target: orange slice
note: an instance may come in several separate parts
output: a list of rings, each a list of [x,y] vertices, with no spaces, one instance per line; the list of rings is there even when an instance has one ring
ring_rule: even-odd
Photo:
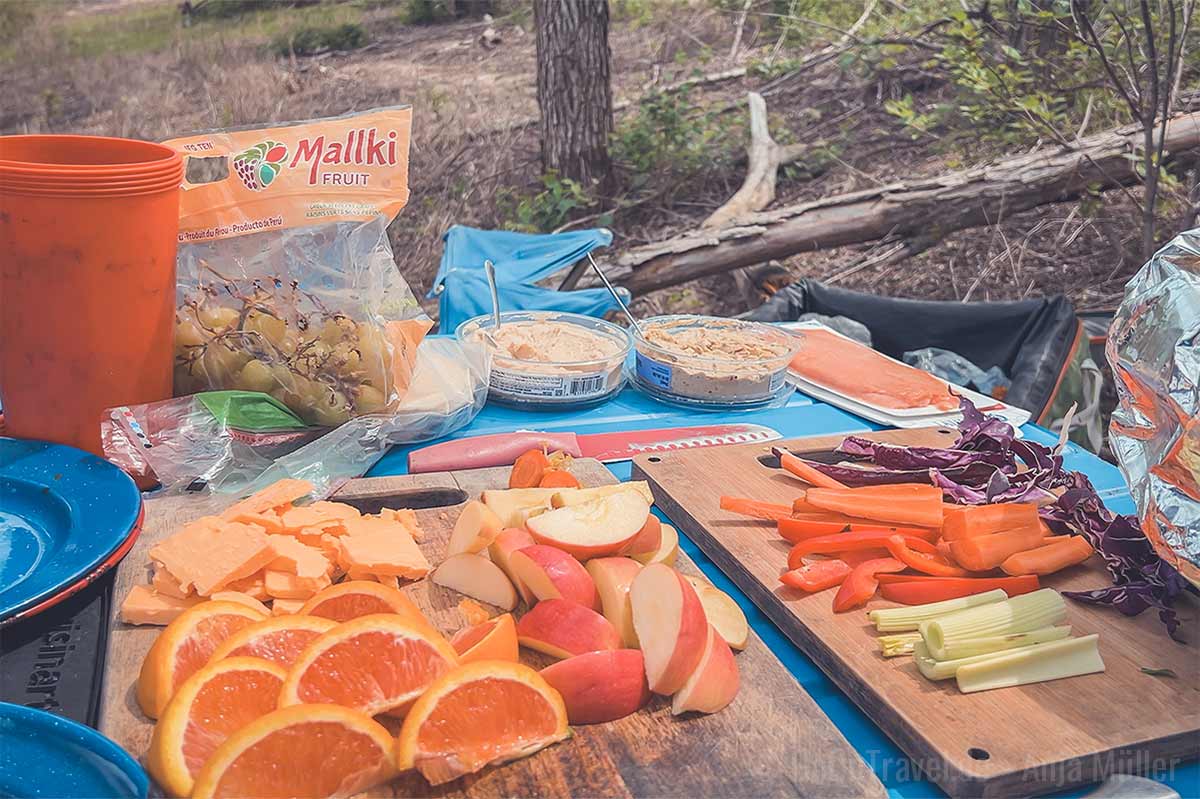
[[[394,777],[390,735],[382,725],[360,712],[334,705],[303,705],[276,710],[240,729],[219,746],[196,777],[192,799],[215,799],[220,797],[347,797]]]
[[[519,662],[519,646],[514,619],[511,614],[506,613],[459,631],[449,641],[458,654],[460,663],[465,663],[483,660],[497,660]]]
[[[282,615],[263,619],[239,630],[224,641],[213,653],[209,660],[210,664],[229,656],[247,656],[266,659],[275,663],[286,669],[290,667],[303,650],[320,635],[336,626],[333,620],[312,616]]]
[[[396,742],[396,762],[401,771],[416,767],[432,785],[438,785],[479,770],[490,764],[499,764],[527,756],[571,735],[563,698],[536,671],[522,664],[500,661],[480,661],[461,666],[438,679],[414,704],[404,722]]]
[[[352,580],[325,588],[309,599],[300,609],[300,614],[328,618],[340,622],[371,614],[390,613],[426,620],[420,610],[407,596],[397,589],[374,581]]]
[[[436,679],[456,666],[459,661],[453,647],[426,623],[394,614],[373,614],[339,624],[313,641],[295,661],[281,689],[279,707],[305,703],[331,703],[353,708],[374,715],[390,710],[404,708],[415,699]]]
[[[171,796],[186,796],[191,793],[196,775],[218,746],[237,730],[276,709],[278,694],[286,673],[279,665],[255,657],[232,657],[209,665],[189,677],[169,703],[154,729],[147,757],[147,769]]]
[[[151,718],[158,718],[175,692],[185,680],[205,665],[216,648],[227,638],[238,630],[264,618],[262,613],[241,603],[225,601],[208,601],[195,605],[182,613],[168,625],[153,643],[142,665],[137,684],[137,700],[143,712]]]

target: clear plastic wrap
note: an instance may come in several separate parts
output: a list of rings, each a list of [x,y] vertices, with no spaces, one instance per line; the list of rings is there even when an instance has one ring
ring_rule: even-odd
[[[132,473],[153,475],[168,492],[201,491],[243,495],[287,476],[311,480],[322,497],[333,491],[341,482],[364,474],[392,445],[416,443],[442,437],[468,424],[481,411],[487,396],[490,366],[489,354],[481,345],[463,345],[449,338],[431,338],[420,344],[409,390],[392,413],[357,416],[332,430],[307,426],[283,404],[262,393],[237,391],[204,393],[138,406],[112,409],[104,423],[106,456]]]
[[[1182,233],[1162,249],[1131,279],[1108,336],[1107,357],[1114,371],[1119,399],[1110,427],[1112,451],[1116,454],[1134,497],[1142,527],[1161,557],[1200,587],[1200,228]]]

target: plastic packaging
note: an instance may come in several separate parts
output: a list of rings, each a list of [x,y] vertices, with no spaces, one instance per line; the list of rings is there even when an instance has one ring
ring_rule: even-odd
[[[602,402],[619,392],[624,383],[622,368],[631,347],[630,336],[623,328],[600,319],[574,314],[549,311],[515,311],[501,313],[501,327],[498,333],[492,315],[479,316],[462,323],[455,332],[457,340],[464,344],[473,343],[487,347],[493,352],[490,382],[490,398],[499,403],[530,410],[579,408]]]
[[[661,400],[700,409],[724,410],[767,407],[783,403],[794,387],[787,379],[788,364],[802,346],[802,334],[791,333],[760,323],[696,315],[668,315],[641,320],[639,333],[634,336],[635,357],[629,377],[638,388]]]
[[[449,338],[431,338],[420,344],[410,389],[393,413],[359,416],[332,430],[308,426],[280,402],[260,392],[208,392],[146,405],[111,409],[105,428],[106,456],[128,471],[153,473],[168,492],[248,493],[285,477],[307,478],[322,496],[332,492],[342,481],[361,475],[393,445],[415,443],[442,437],[468,424],[481,410],[487,398],[489,355],[484,347],[460,344]]]
[[[903,362],[937,376],[955,385],[972,387],[983,393],[1002,400],[1012,382],[999,367],[993,366],[986,371],[981,369],[968,359],[954,352],[936,347],[930,347],[903,353]]]
[[[1131,489],[1143,530],[1160,556],[1196,585],[1200,587],[1200,228],[1182,233],[1164,247],[1130,280],[1107,339],[1107,358],[1112,367],[1119,399],[1110,424],[1111,445]]]
[[[360,415],[394,410],[409,388],[417,345],[432,326],[395,265],[386,226],[407,201],[407,165],[411,109],[399,108],[265,129],[203,134],[167,142],[190,156],[223,157],[232,162],[226,177],[203,184],[186,183],[182,197],[175,344],[175,394],[228,388],[269,393],[311,425],[334,427]]]

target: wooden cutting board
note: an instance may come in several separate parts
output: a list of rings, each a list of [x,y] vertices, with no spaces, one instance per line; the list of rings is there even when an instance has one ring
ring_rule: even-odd
[[[659,508],[686,534],[917,763],[927,776],[953,796],[1006,796],[1035,794],[1097,780],[1112,772],[1163,774],[1178,761],[1200,755],[1200,626],[1195,602],[1180,604],[1190,644],[1170,641],[1153,610],[1134,618],[1068,600],[1068,620],[1077,635],[1098,632],[1106,673],[967,695],[959,693],[953,680],[934,683],[922,677],[909,657],[882,659],[875,640],[877,634],[861,612],[832,613],[832,591],[809,595],[778,583],[790,544],[779,538],[769,523],[743,519],[718,509],[718,495],[725,494],[791,504],[802,484],[780,470],[767,444],[698,449],[635,458],[633,478],[649,480]],[[1091,589],[1111,584],[1099,557],[1045,581],[1044,585],[1065,590]],[[950,429],[881,432],[864,436],[899,444],[947,447],[957,436]],[[819,460],[836,461],[833,451],[842,435],[783,442],[792,451]],[[1146,675],[1141,668],[1172,668],[1177,678]],[[893,604],[874,599],[869,608]]]
[[[433,789],[413,772],[371,791],[370,796],[567,797],[755,796],[884,797],[885,791],[870,769],[762,641],[753,634],[745,650],[737,655],[742,687],[732,706],[712,716],[671,717],[668,700],[656,697],[648,708],[614,723],[574,727],[574,737],[533,756]],[[432,563],[441,561],[459,504],[486,488],[506,487],[508,468],[354,480],[333,497],[372,513],[383,507],[415,507],[427,538],[420,546]],[[123,625],[114,618],[107,659],[100,730],[136,756],[145,755],[153,725],[137,708],[134,687],[142,659],[161,628]],[[142,537],[118,570],[114,608],[135,583],[146,581],[147,549],[188,521],[231,504],[186,497],[148,500]],[[424,580],[403,589],[444,633],[454,632],[465,624],[457,605],[462,596]],[[598,460],[576,460],[572,469],[586,486],[616,482]],[[523,661],[539,669],[551,660],[522,648]],[[682,552],[675,566],[685,573],[700,574]]]

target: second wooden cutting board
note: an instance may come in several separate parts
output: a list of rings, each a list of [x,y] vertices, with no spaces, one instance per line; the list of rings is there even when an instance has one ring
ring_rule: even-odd
[[[575,727],[573,738],[526,758],[434,788],[412,773],[370,791],[371,797],[455,796],[470,797],[755,797],[811,796],[815,799],[885,796],[883,787],[862,759],[761,640],[753,634],[744,651],[737,655],[742,687],[733,704],[717,714],[672,717],[668,699],[654,698],[648,708],[613,723]],[[507,485],[507,468],[353,480],[331,499],[350,502],[366,513],[384,507],[413,507],[427,536],[420,546],[432,563],[440,562],[460,503],[484,490]],[[132,692],[143,657],[161,628],[128,626],[115,619],[108,650],[100,730],[140,758],[148,747],[153,724],[140,713]],[[145,581],[148,548],[193,518],[222,509],[185,495],[147,501],[145,529],[132,554],[119,566],[114,605],[118,605],[133,584]],[[463,626],[458,594],[423,579],[403,589],[442,632],[449,633]],[[599,461],[580,459],[571,468],[586,486],[616,482]],[[522,661],[537,668],[551,662],[547,657],[522,649]],[[684,574],[700,573],[682,552],[675,566]]]
[[[955,796],[1004,796],[1036,794],[1098,780],[1113,772],[1165,773],[1181,760],[1200,755],[1200,653],[1195,642],[1200,632],[1195,603],[1180,603],[1189,644],[1171,641],[1152,610],[1132,619],[1111,610],[1068,601],[1068,621],[1077,636],[1098,632],[1106,673],[974,694],[959,694],[953,680],[933,683],[923,679],[910,658],[881,658],[874,630],[862,612],[832,613],[832,591],[809,595],[779,584],[789,547],[770,523],[744,519],[719,509],[718,498],[723,494],[790,504],[803,485],[779,469],[768,445],[746,445],[637,456],[633,478],[649,480],[659,508],[687,535],[924,771],[927,777]],[[1060,590],[1083,590],[1111,584],[1098,556],[1086,564],[1044,579],[1043,584]],[[865,436],[898,444],[943,447],[955,441],[956,432],[945,429],[879,432]],[[786,441],[779,445],[818,460],[836,460],[832,453],[842,436]],[[1151,676],[1143,668],[1169,668],[1177,677]],[[892,604],[873,599],[871,608]]]

